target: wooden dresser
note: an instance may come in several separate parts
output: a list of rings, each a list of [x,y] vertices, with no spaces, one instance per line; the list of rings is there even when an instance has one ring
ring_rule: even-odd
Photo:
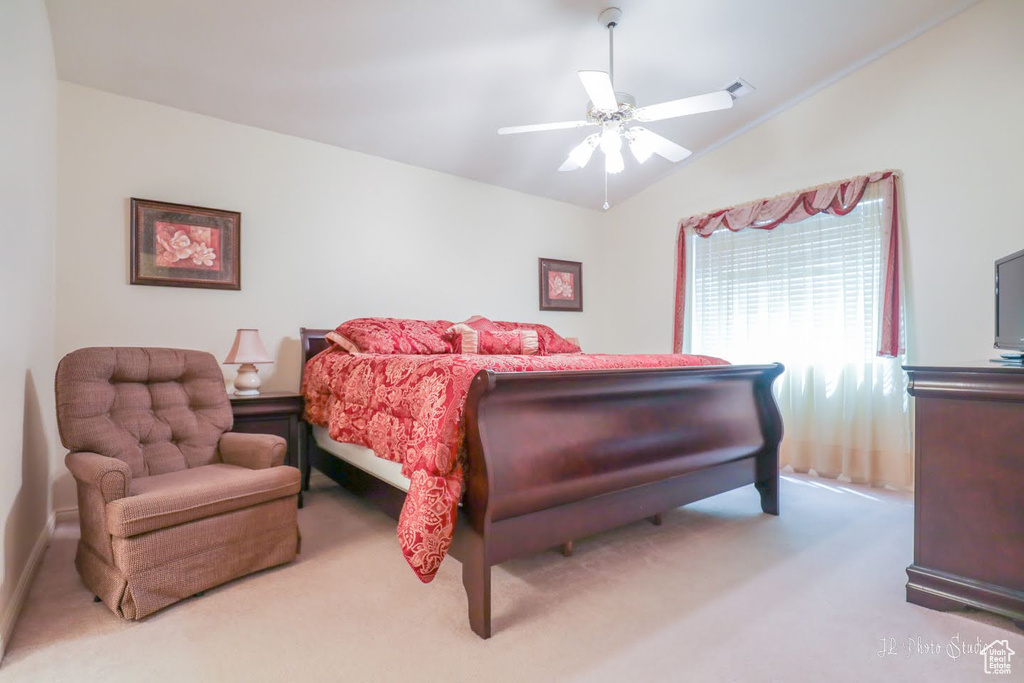
[[[916,397],[915,510],[914,563],[908,568],[907,601],[937,610],[976,608],[1008,616],[1024,627],[1024,366],[1008,367],[990,362],[958,367],[907,366],[910,394]]]

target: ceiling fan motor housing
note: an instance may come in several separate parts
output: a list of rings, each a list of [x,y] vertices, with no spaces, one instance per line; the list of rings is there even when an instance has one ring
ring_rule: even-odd
[[[587,120],[592,123],[600,124],[610,122],[624,123],[632,119],[636,104],[635,98],[631,94],[620,92],[615,92],[616,101],[619,106],[617,110],[611,112],[595,109],[593,102],[588,101],[587,110]]]

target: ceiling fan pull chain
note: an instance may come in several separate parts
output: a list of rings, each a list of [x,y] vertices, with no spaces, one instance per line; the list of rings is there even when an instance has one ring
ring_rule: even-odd
[[[604,199],[603,210],[609,210],[608,193],[608,174],[605,170],[604,177]]]

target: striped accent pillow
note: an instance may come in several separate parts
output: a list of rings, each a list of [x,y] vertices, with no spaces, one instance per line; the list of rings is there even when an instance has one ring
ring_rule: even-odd
[[[450,329],[453,334],[452,345],[456,353],[469,354],[504,355],[537,355],[539,351],[539,340],[537,332],[533,330],[490,331],[478,331],[463,323],[455,324]]]

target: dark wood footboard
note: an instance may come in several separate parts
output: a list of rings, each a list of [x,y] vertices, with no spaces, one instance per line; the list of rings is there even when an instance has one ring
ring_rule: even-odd
[[[463,504],[450,553],[462,562],[472,630],[483,638],[491,637],[490,580],[492,565],[559,545],[571,554],[572,540],[646,518],[658,522],[662,512],[745,485],[755,484],[763,512],[778,515],[778,450],[784,429],[771,386],[784,367],[777,364],[760,366],[709,366],[648,369],[511,373],[482,371],[474,378],[464,411],[468,459]],[[311,437],[309,461],[351,490],[372,499],[396,517],[404,493],[319,450]],[[304,363],[324,347],[323,330],[302,330]]]
[[[479,372],[468,395],[465,418],[469,461],[462,519],[453,551],[462,560],[471,626],[483,639],[490,636],[490,568],[495,564],[659,514],[682,505],[749,484],[757,486],[763,512],[778,515],[778,449],[784,427],[770,387],[783,368],[778,364],[763,366],[725,366],[627,370],[517,373]]]

